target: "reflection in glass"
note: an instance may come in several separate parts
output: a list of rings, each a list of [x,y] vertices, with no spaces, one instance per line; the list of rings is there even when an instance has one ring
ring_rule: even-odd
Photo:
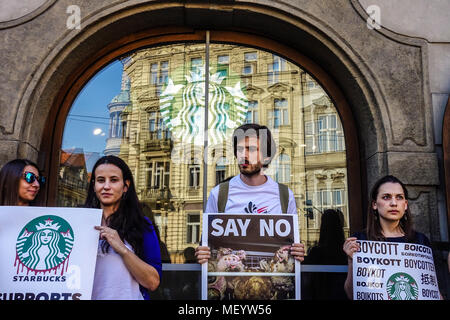
[[[302,240],[308,249],[318,243],[321,217],[325,209],[340,209],[344,218],[344,232],[348,235],[349,228],[347,175],[344,132],[336,108],[318,82],[298,66],[279,56],[262,50],[229,44],[210,44],[208,127],[209,146],[206,157],[203,150],[205,87],[205,44],[178,43],[143,49],[132,53],[127,57],[114,62],[102,70],[87,84],[74,103],[67,118],[60,159],[57,202],[61,206],[75,206],[83,204],[93,163],[104,154],[118,155],[126,161],[134,174],[138,196],[151,210],[162,241],[167,247],[172,263],[184,263],[186,258],[183,253],[186,248],[195,246],[200,240],[204,159],[208,166],[208,193],[215,185],[239,173],[229,139],[234,129],[245,121],[269,125],[279,149],[266,173],[278,182],[287,184],[295,194]]]

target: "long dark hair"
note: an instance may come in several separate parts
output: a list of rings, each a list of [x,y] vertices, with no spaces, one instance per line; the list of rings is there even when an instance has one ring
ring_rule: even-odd
[[[386,183],[396,183],[401,185],[405,197],[405,201],[409,199],[407,190],[405,185],[397,178],[391,175],[387,175],[378,180],[372,188],[370,195],[370,201],[368,207],[368,212],[366,232],[367,234],[368,240],[384,241],[386,240],[382,232],[382,227],[381,229],[379,214],[377,210],[373,209],[373,203],[376,202],[380,187]],[[399,225],[404,233],[407,240],[410,241],[414,241],[415,237],[415,232],[413,226],[412,216],[408,205],[403,216],[400,220]]]
[[[92,176],[89,184],[85,207],[90,208],[100,208],[100,202],[95,193],[95,174],[97,167],[103,164],[113,164],[121,170],[124,183],[129,180],[128,189],[123,195],[117,210],[107,218],[106,224],[117,231],[122,241],[126,241],[132,246],[135,253],[138,257],[143,258],[143,235],[146,230],[152,230],[151,226],[144,216],[137,196],[132,174],[127,164],[121,158],[114,156],[104,156],[96,162],[92,170]],[[103,252],[109,251],[109,244],[105,241],[102,247]]]
[[[29,165],[35,167],[41,176],[41,172],[38,167],[35,163],[29,160],[25,159],[16,159],[10,161],[3,166],[0,172],[0,205],[14,206],[18,205],[19,201],[19,196],[18,192],[20,183],[23,173],[25,167]],[[34,200],[30,202],[30,205],[36,205],[38,201],[37,198],[39,193]],[[40,192],[43,186],[40,185]]]

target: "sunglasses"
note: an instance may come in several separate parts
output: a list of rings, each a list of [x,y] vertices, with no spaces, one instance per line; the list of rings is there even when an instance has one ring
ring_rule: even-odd
[[[46,180],[45,177],[41,176],[36,176],[34,173],[30,172],[25,172],[23,176],[26,182],[30,184],[37,180],[38,182],[41,186],[45,184]]]

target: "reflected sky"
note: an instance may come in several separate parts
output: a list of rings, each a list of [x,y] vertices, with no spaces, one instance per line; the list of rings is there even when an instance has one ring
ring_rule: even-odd
[[[102,156],[106,145],[106,139],[108,138],[109,122],[110,115],[107,106],[116,95],[120,93],[121,87],[121,80],[123,67],[119,60],[116,60],[98,72],[87,84],[78,95],[74,102],[67,118],[62,143],[62,150],[72,150],[75,148],[82,148],[85,153],[97,152]]]

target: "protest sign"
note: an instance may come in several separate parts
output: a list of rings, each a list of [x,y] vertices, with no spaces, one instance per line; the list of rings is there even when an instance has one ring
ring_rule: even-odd
[[[289,248],[294,242],[299,243],[297,215],[283,214],[265,215],[239,214],[218,214],[214,213],[203,215],[203,229],[204,235],[202,245],[210,247],[211,255],[209,262],[202,265],[202,299],[219,300],[239,300],[300,299],[300,263],[289,254]]]
[[[416,244],[373,241],[357,241],[360,245],[360,249],[353,257],[353,296],[354,300],[432,300],[441,298],[440,297],[431,247]]]
[[[91,298],[99,237],[99,233],[93,227],[101,224],[102,210],[98,209],[43,207],[0,206],[0,300],[83,300]]]

